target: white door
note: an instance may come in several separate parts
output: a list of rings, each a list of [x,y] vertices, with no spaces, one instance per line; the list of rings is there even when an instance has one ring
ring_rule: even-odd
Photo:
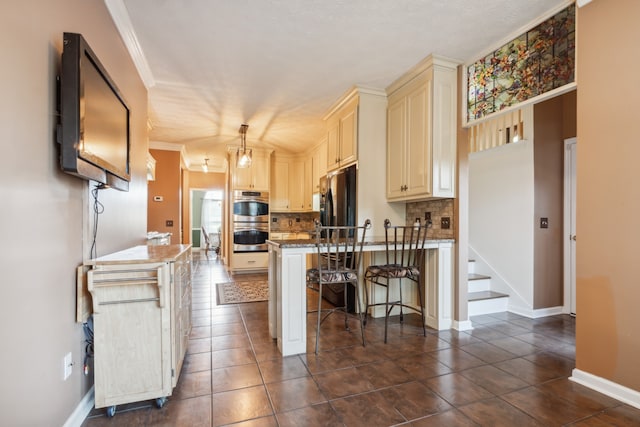
[[[576,280],[575,276],[576,272],[576,166],[577,144],[576,138],[571,138],[564,141],[565,148],[564,155],[564,227],[563,232],[564,240],[564,312],[572,314],[576,314]]]

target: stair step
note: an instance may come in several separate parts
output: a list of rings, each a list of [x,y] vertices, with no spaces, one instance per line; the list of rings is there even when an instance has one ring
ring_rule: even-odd
[[[482,291],[478,292],[468,292],[468,315],[472,316],[495,313],[506,312],[508,309],[508,295],[506,294],[490,291]]]
[[[468,276],[468,280],[476,280],[491,279],[491,276],[484,275],[475,273],[469,273]]]
[[[507,294],[491,291],[480,291],[478,292],[468,292],[468,302],[502,298],[507,298],[510,296]]]
[[[468,262],[468,272],[471,274],[475,272],[475,260],[471,259],[469,259]]]

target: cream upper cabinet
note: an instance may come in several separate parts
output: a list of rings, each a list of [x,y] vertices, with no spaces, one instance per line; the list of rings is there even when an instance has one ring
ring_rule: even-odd
[[[320,193],[320,179],[326,175],[327,157],[327,137],[325,137],[316,148],[312,151],[312,176],[311,180],[312,188],[312,193]]]
[[[271,198],[271,211],[276,212],[302,212],[311,210],[311,161],[306,157],[280,155],[276,153],[273,164],[273,182]]]
[[[313,156],[307,156],[304,160],[304,177],[303,190],[304,211],[312,211],[312,195],[314,190],[313,171]]]
[[[250,167],[246,168],[236,168],[237,152],[232,150],[230,157],[230,166],[232,185],[233,189],[242,190],[265,191],[269,191],[270,187],[270,151],[263,151],[254,149],[252,153],[252,163]]]
[[[289,211],[289,159],[280,157],[276,154],[274,156],[273,179],[273,188],[271,193],[270,210],[276,212]]]
[[[297,158],[291,160],[289,174],[288,185],[289,183],[289,196],[290,202],[289,207],[291,211],[302,211],[306,210],[305,203],[305,185],[307,181],[305,179],[305,158]]]
[[[456,63],[433,56],[429,56],[388,88],[387,131],[387,199],[391,201],[404,201],[455,196],[457,79]]]
[[[331,171],[355,162],[357,158],[358,126],[358,95],[354,97],[334,111],[329,114],[325,119],[327,123],[327,171]]]

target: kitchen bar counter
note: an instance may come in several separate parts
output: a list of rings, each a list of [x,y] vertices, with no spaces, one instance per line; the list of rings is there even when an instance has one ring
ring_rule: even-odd
[[[184,252],[190,249],[191,245],[174,244],[176,245],[142,245],[133,247],[117,252],[86,261],[85,265],[104,265],[125,264],[140,263],[163,262],[171,262],[178,258]]]
[[[277,339],[279,349],[283,356],[306,353],[306,321],[307,317],[306,298],[306,281],[307,255],[315,252],[315,239],[303,240],[268,240],[269,254],[269,328],[272,338]],[[440,239],[438,240],[428,240],[425,244],[426,253],[424,274],[425,298],[425,322],[429,327],[440,330],[452,328],[453,322],[453,261],[454,239]],[[365,239],[363,252],[380,252],[385,250],[385,236],[372,236]]]

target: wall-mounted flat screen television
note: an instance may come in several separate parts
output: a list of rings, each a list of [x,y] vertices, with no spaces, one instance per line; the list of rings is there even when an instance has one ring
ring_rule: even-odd
[[[129,150],[130,146],[130,112],[126,102],[115,84],[95,54],[82,36],[75,33],[64,33],[60,80],[60,122],[58,140],[61,144],[60,157],[61,166],[63,171],[87,180],[92,180],[118,190],[128,191],[130,178]]]

